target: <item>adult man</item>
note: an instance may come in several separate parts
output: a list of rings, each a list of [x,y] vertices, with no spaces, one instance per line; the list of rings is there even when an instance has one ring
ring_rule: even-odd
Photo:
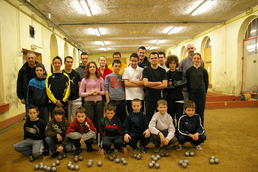
[[[80,77],[79,73],[72,69],[73,63],[73,59],[71,56],[67,56],[66,58],[65,56],[64,62],[65,68],[63,69],[63,73],[64,72],[69,76],[70,80],[70,95],[68,99],[68,118],[69,122],[72,122],[75,117],[75,115],[76,109],[77,109],[82,106],[81,96],[80,98],[79,95],[79,89],[81,80]]]
[[[139,57],[136,53],[132,53],[130,57],[130,66],[125,68],[124,71],[122,78],[123,82],[124,80],[125,90],[125,95],[126,99],[127,107],[128,114],[132,112],[133,112],[132,105],[132,100],[136,98],[140,99],[143,102],[141,103],[143,106],[144,93],[143,89],[144,85],[143,86],[142,76],[143,68],[142,68],[137,65],[139,61]],[[143,112],[143,107],[142,105],[141,112]]]
[[[86,66],[88,62],[88,54],[86,52],[82,52],[81,55],[81,59],[80,59],[82,63],[74,70],[80,74],[80,75],[81,81],[83,77],[84,79],[84,73]]]
[[[26,56],[26,61],[28,62],[24,63],[24,64],[19,71],[17,81],[17,95],[23,105],[24,104],[26,103],[27,96],[27,92],[28,84],[31,79],[36,77],[35,69],[36,65],[39,62],[36,62],[36,54],[33,52],[28,52]]]
[[[194,44],[187,44],[186,49],[187,54],[188,52],[188,56],[182,60],[180,62],[179,66],[179,70],[183,72],[184,76],[187,70],[188,69],[192,66],[193,66],[192,58],[194,53],[195,53],[196,48],[195,48]],[[183,90],[184,102],[189,101],[189,95],[186,87],[184,87]],[[205,66],[204,65],[203,61],[201,61],[201,67]]]
[[[139,57],[139,61],[138,66],[143,68],[147,68],[147,66],[150,66],[150,62],[148,60],[146,56],[146,48],[143,46],[142,46],[138,48],[138,52],[137,53]]]
[[[166,72],[170,69],[168,68],[167,68],[165,64],[166,60],[166,56],[164,52],[158,52],[159,66],[166,70]]]
[[[121,67],[119,73],[121,75],[122,75],[124,70],[127,66],[126,64],[122,63],[121,58],[121,53],[119,52],[114,52],[113,55],[113,60],[117,60],[121,61]],[[113,68],[111,63],[110,65],[109,63],[108,68],[113,71]]]
[[[149,57],[149,60],[151,64],[151,66],[149,66],[143,70],[143,81],[145,88],[145,94],[144,98],[145,102],[146,115],[148,116],[149,122],[155,112],[158,100],[161,99],[161,95],[162,89],[166,88],[167,86],[167,76],[166,71],[162,68],[158,66],[158,55],[156,52],[152,52]]]

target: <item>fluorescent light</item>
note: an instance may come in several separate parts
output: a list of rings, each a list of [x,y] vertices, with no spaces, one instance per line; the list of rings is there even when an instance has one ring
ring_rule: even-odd
[[[91,16],[92,14],[89,6],[87,2],[85,1],[87,0],[81,0],[79,1],[83,10],[87,16]]]
[[[183,29],[180,27],[173,27],[166,33],[169,34],[176,33],[181,31]]]
[[[105,46],[105,42],[103,41],[101,41],[101,45],[104,46]]]
[[[101,35],[99,29],[97,28],[93,28],[94,32],[97,36],[100,36]]]
[[[157,40],[155,43],[156,46],[160,41],[161,40]]]
[[[191,13],[190,11],[190,15],[194,16],[205,12],[209,10],[214,4],[213,0],[206,0],[202,1]]]
[[[103,48],[99,48],[99,50],[103,50],[105,51],[109,50],[105,47]]]

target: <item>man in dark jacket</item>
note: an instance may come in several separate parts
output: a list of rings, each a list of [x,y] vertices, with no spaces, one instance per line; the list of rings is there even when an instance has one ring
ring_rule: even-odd
[[[24,64],[19,71],[17,81],[17,95],[23,105],[24,104],[26,103],[27,93],[28,84],[31,79],[36,77],[35,68],[37,63],[35,59],[36,59],[36,54],[33,52],[28,52],[26,56],[26,61],[28,62],[24,63]]]

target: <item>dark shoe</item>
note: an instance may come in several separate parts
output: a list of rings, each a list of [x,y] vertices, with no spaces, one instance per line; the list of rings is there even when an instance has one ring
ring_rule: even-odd
[[[169,150],[169,146],[168,145],[164,145],[162,148],[165,150]]]
[[[140,147],[140,152],[142,153],[146,153],[147,151],[148,150],[144,147]]]
[[[138,151],[138,148],[136,147],[131,148],[134,150],[132,151]]]
[[[52,153],[52,156],[51,154],[50,159],[56,158],[60,153],[58,152],[54,152],[56,153]]]
[[[80,149],[76,149],[74,153],[74,155],[78,155],[83,151]]]
[[[32,155],[30,156],[29,157],[29,161],[31,162],[35,161],[35,159]]]
[[[48,156],[50,153],[49,154],[49,149],[45,149],[43,153],[44,156]]]
[[[156,154],[160,152],[160,147],[155,147],[154,149],[154,153],[156,153]]]
[[[94,151],[92,147],[87,147],[87,152],[93,152]]]

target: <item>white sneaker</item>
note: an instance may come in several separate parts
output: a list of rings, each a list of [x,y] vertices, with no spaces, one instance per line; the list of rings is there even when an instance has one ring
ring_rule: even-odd
[[[176,147],[176,150],[179,151],[182,149],[182,145],[180,144],[179,143]]]
[[[196,148],[197,150],[202,151],[202,147],[199,145],[197,145]]]

